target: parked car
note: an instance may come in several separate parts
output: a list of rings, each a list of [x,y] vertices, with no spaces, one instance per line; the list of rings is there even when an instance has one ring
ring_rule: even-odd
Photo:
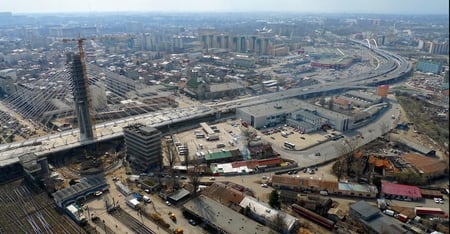
[[[188,220],[189,224],[190,224],[194,226],[198,225],[197,224],[197,222],[195,220],[191,219]]]
[[[441,198],[434,198],[435,203],[438,204],[444,204],[444,200]]]

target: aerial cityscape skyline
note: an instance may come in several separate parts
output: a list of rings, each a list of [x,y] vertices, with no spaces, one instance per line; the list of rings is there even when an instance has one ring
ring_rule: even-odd
[[[325,13],[342,13],[353,14],[357,13],[366,14],[417,14],[422,15],[433,14],[441,14],[448,15],[449,2],[446,0],[435,0],[431,1],[419,0],[405,0],[394,1],[386,0],[376,1],[339,0],[341,1],[327,0],[312,1],[302,0],[298,1],[286,0],[281,0],[277,1],[271,0],[266,1],[250,0],[243,1],[231,0],[215,0],[207,1],[197,0],[183,1],[179,0],[157,1],[133,0],[128,1],[106,0],[57,1],[49,0],[37,1],[19,0],[17,1],[8,0],[1,2],[0,11],[18,13],[50,13],[89,12],[93,13],[98,12],[152,12],[156,11],[171,12],[264,12],[268,11],[273,12]]]
[[[42,1],[37,4],[18,0],[0,5],[0,233],[112,233],[173,234],[222,233],[250,234],[347,233],[393,234],[422,233],[449,234],[449,76],[449,16],[434,8],[449,5],[440,1],[376,1],[305,1],[167,1],[150,3],[146,1]],[[19,13],[27,9],[36,13]]]

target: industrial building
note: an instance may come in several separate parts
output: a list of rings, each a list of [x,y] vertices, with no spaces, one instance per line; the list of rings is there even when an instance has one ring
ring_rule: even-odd
[[[382,189],[381,194],[386,198],[406,199],[407,200],[420,200],[422,199],[422,195],[419,187],[409,185],[390,183],[391,182],[382,181],[381,185]]]
[[[382,215],[379,209],[370,205],[370,204],[363,200],[362,200],[350,206],[349,212],[350,216],[364,225],[367,229],[368,233],[375,233],[377,234],[386,233],[398,234],[413,233],[404,229],[393,219],[387,216]]]
[[[259,222],[263,223],[271,227],[277,231],[277,224],[272,221],[276,219],[277,215],[278,216],[282,217],[283,223],[284,223],[282,233],[289,233],[295,229],[299,224],[297,219],[291,215],[279,210],[273,209],[267,204],[257,200],[256,198],[245,196],[240,203],[240,207],[243,209],[249,207],[251,217]]]
[[[339,131],[346,131],[353,128],[353,118],[349,116],[333,111],[305,102],[295,99],[287,99],[285,100],[277,101],[264,104],[251,106],[237,109],[236,114],[237,118],[242,120],[248,123],[255,128],[260,128],[272,126],[279,124],[288,122],[290,124],[310,130],[317,128],[321,124],[327,124]],[[304,118],[307,121],[303,121]]]
[[[316,192],[323,191],[327,191],[327,194],[332,194],[340,196],[365,197],[363,198],[375,198],[378,192],[377,188],[375,186],[341,182],[335,181],[329,181],[318,179],[305,178],[285,176],[281,175],[273,175],[271,179],[271,183],[272,187],[279,189],[285,190],[302,191],[311,191]]]
[[[69,187],[59,190],[52,194],[54,200],[57,205],[62,209],[67,204],[73,203],[80,199],[84,199],[88,196],[93,194],[97,191],[101,191],[108,190],[109,186],[104,177],[95,176],[91,177],[85,177],[80,179],[80,182],[73,185]]]
[[[217,233],[232,233],[255,234],[261,234],[272,233],[271,229],[250,219],[243,215],[203,195],[199,196],[187,202],[183,205],[183,211],[206,223],[210,227],[217,231]]]
[[[142,124],[134,124],[124,128],[124,136],[126,148],[126,155],[132,169],[135,175],[144,172],[155,171],[159,171],[162,165],[161,144],[161,132],[155,128],[146,126]]]

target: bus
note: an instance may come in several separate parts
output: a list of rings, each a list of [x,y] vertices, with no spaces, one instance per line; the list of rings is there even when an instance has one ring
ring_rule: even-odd
[[[287,142],[284,142],[284,147],[288,148],[289,149],[295,149],[295,144],[293,144],[289,142],[285,141]]]

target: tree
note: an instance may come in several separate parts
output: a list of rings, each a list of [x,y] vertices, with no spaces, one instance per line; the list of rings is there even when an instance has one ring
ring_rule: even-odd
[[[334,100],[335,99],[331,98],[330,99],[328,102],[328,109],[333,110],[334,104]]]
[[[248,205],[244,208],[243,213],[244,215],[248,217],[250,216],[251,212],[251,210],[249,206]]]
[[[338,159],[334,164],[332,168],[333,171],[337,177],[338,181],[340,181],[342,177],[344,170],[344,164],[342,160],[340,159]]]
[[[381,178],[379,177],[376,177],[372,178],[372,182],[374,186],[375,185],[378,189],[380,192],[381,186]]]
[[[321,97],[319,100],[319,104],[321,107],[325,107],[326,102],[325,97]]]
[[[173,179],[173,184],[176,185],[177,185],[176,177],[174,175],[173,167],[176,160],[177,155],[174,143],[173,144],[173,140],[171,141],[167,141],[166,139],[165,144],[163,148],[164,152],[169,164],[169,173],[170,175]]]
[[[426,177],[420,175],[413,171],[409,170],[405,170],[403,171],[397,175],[397,181],[400,183],[415,185],[421,185],[426,184],[427,180]]]
[[[352,168],[351,168],[355,174],[356,181],[360,181],[359,180],[364,171],[365,167],[365,162],[366,158],[363,156],[362,156],[359,158],[354,160],[352,164]]]
[[[286,228],[286,224],[284,220],[285,220],[285,215],[279,212],[273,217],[272,223],[273,229],[277,231],[279,233],[283,233],[283,232]]]
[[[247,146],[249,146],[251,141],[253,141],[257,135],[256,130],[252,128],[251,129],[251,126],[244,127],[246,126],[241,126],[241,132],[247,143]]]
[[[359,138],[355,138],[350,140],[345,139],[343,144],[336,144],[335,147],[336,150],[343,159],[341,163],[334,168],[339,169],[339,172],[335,171],[336,175],[338,175],[338,173],[343,173],[340,171],[346,171],[346,175],[349,176],[352,169],[352,165],[355,161],[354,159],[354,155],[353,155],[359,146]],[[338,176],[339,177],[343,175]]]
[[[272,190],[271,194],[270,192],[269,200],[269,204],[272,208],[279,209],[281,204],[279,198],[279,194],[277,190]]]
[[[71,186],[77,183],[74,179],[71,179],[69,182],[70,187]]]
[[[201,169],[199,165],[198,164],[194,164],[194,168],[191,170],[190,171],[187,167],[188,177],[194,189],[193,192],[193,196],[196,197],[197,195],[198,188],[200,184],[200,179]],[[187,166],[187,163],[186,164]]]

